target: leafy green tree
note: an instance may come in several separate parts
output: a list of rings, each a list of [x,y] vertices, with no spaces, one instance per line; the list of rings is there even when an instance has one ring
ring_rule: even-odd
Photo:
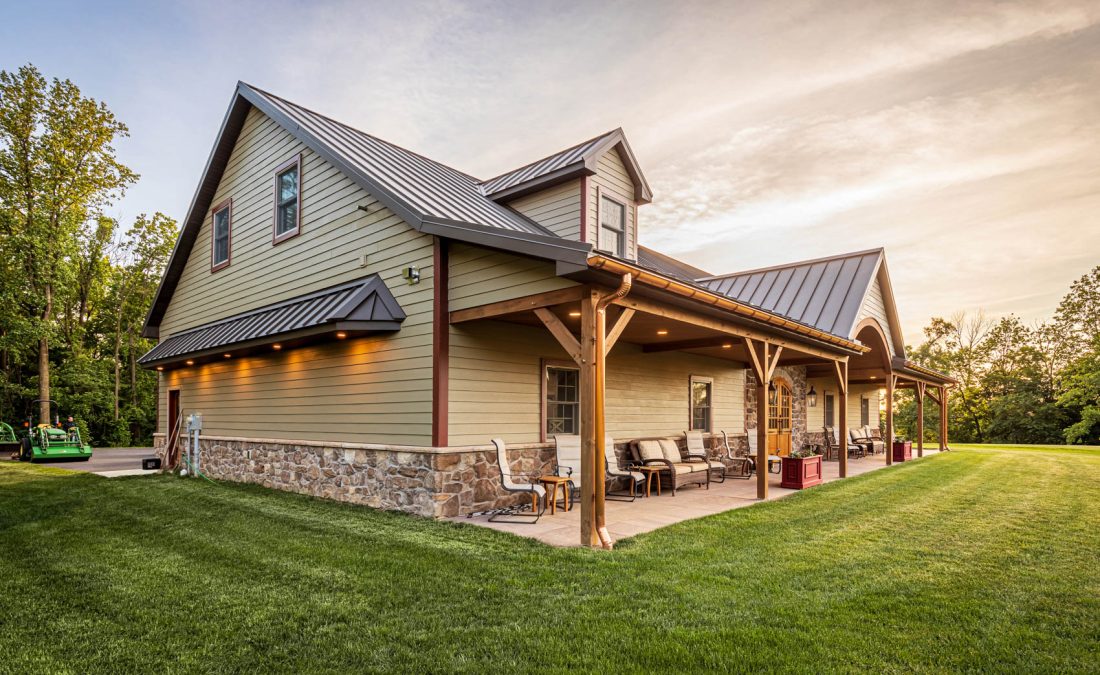
[[[57,292],[75,283],[72,260],[79,254],[79,233],[87,221],[96,217],[138,177],[116,159],[114,141],[129,134],[126,128],[104,104],[84,96],[72,81],[54,79],[50,82],[31,64],[12,72],[0,71],[0,208],[6,254],[12,256],[21,284],[18,307],[29,316],[37,342],[38,398],[50,399],[50,343],[57,333]],[[44,402],[39,412],[40,419],[48,419],[48,407]]]

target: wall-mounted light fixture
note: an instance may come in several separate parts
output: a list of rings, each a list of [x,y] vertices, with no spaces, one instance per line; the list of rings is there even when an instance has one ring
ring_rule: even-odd
[[[817,401],[817,394],[815,389],[812,384],[807,396],[807,402],[809,407],[816,407]]]
[[[777,392],[774,382],[769,382],[768,389],[768,397],[769,405],[775,405]]]
[[[402,273],[403,277],[409,285],[414,285],[419,283],[420,279],[420,270],[415,266],[410,266],[403,268]]]

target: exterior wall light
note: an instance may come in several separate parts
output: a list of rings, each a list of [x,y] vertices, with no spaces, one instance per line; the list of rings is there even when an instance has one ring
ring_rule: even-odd
[[[402,273],[403,277],[409,285],[414,285],[420,283],[420,272],[418,268],[414,266],[411,266],[403,268]]]
[[[774,382],[769,382],[768,389],[768,397],[769,405],[775,405],[776,401],[776,393],[777,391]]]
[[[815,389],[812,384],[810,390],[807,395],[807,402],[809,407],[816,407],[817,401],[817,394]]]

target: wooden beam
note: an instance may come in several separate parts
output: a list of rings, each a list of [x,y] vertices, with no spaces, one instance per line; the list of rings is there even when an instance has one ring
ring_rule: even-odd
[[[519,312],[529,311],[539,308],[580,301],[589,290],[584,286],[575,286],[568,288],[546,292],[454,311],[449,313],[449,320],[451,324],[461,323],[476,320],[487,319]]]
[[[838,389],[838,402],[840,412],[837,431],[838,445],[838,452],[839,476],[843,478],[847,477],[848,443],[848,428],[847,424],[848,412],[848,404],[847,395],[849,390],[847,376],[847,362],[835,362],[836,378]]]
[[[757,380],[763,382],[766,374],[765,372],[764,363],[761,359],[761,354],[758,350],[758,346],[763,348],[763,353],[766,354],[766,343],[758,343],[751,338],[744,337],[744,342],[747,350],[750,356],[750,363]]]
[[[556,339],[562,347],[578,365],[582,365],[582,347],[578,340],[553,312],[545,308],[536,308],[534,312]],[[582,321],[584,319],[582,310]]]
[[[781,346],[825,359],[834,359],[846,355],[850,352],[838,346],[834,352],[814,345],[799,343],[772,335],[735,323],[688,311],[640,297],[630,296],[615,302],[619,305],[672,320],[679,321],[714,330],[736,337],[767,341],[773,345]]]
[[[833,359],[813,358],[790,358],[792,359],[783,360],[780,365],[785,366],[817,366],[828,367],[833,361]]]
[[[761,379],[757,379],[756,393],[757,403],[757,454],[756,459],[757,481],[757,498],[765,501],[768,496],[768,478],[769,474],[768,467],[767,434],[768,418],[767,382]],[[763,345],[766,358],[767,345]]]
[[[448,446],[449,378],[449,335],[450,327],[447,321],[449,293],[449,245],[447,240],[433,236],[433,346],[432,401],[432,446],[437,447]]]
[[[833,363],[835,370],[837,383],[841,393],[847,394],[848,388],[848,379],[847,368],[848,364],[846,362],[834,361]]]
[[[595,496],[593,471],[589,470],[594,463],[596,447],[596,417],[599,412],[597,408],[596,336],[597,326],[596,306],[600,297],[595,291],[590,291],[581,301],[581,328],[580,353],[577,359],[579,366],[581,453],[580,545],[590,547],[599,545],[595,519]]]
[[[635,309],[624,308],[611,329],[607,334],[604,345],[604,352],[605,356],[609,353],[635,314]]]
[[[924,418],[924,408],[925,386],[923,382],[918,382],[916,395],[917,401],[917,451],[918,457],[923,457]]]
[[[948,443],[948,399],[946,387],[940,385],[940,406],[941,410],[940,423],[941,427],[940,432],[940,450],[945,451],[949,450]]]
[[[766,375],[766,379],[770,381],[778,364],[779,358],[782,352],[783,348],[782,346],[776,346],[773,358],[771,358]]]
[[[887,384],[886,391],[886,433],[884,438],[886,450],[886,464],[890,466],[893,462],[893,454],[892,447],[894,436],[894,426],[893,407],[894,387],[896,383],[896,377],[891,373],[886,380]]]

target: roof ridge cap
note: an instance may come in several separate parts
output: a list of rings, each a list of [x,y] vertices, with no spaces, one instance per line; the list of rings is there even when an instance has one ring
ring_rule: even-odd
[[[705,281],[725,279],[752,274],[767,272],[800,266],[846,259],[878,253],[884,255],[885,251],[884,246],[875,248],[815,258],[738,271],[724,274],[713,275],[699,279],[699,281]]]

